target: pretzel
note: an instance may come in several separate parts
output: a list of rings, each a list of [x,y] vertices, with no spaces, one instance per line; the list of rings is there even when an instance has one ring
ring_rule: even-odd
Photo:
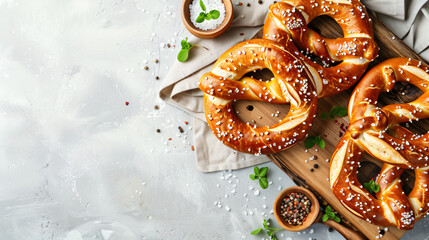
[[[328,2],[316,0],[293,0],[272,4],[264,28],[264,39],[251,40],[239,44],[231,48],[219,58],[210,72],[203,75],[200,80],[200,88],[204,93],[205,114],[210,128],[221,141],[228,146],[238,151],[255,154],[265,154],[279,152],[292,146],[305,137],[311,126],[315,115],[317,98],[332,95],[350,87],[358,80],[365,70],[369,62],[373,60],[377,54],[378,48],[373,40],[372,29],[369,18],[362,4],[356,0],[339,0],[332,2]],[[291,109],[287,116],[277,124],[269,127],[257,127],[239,120],[233,110],[232,101],[237,99],[242,100],[254,100],[280,104],[291,103]],[[324,39],[313,31],[307,29],[306,24],[320,14],[327,14],[334,17],[346,33],[344,39]],[[323,67],[311,61],[298,50],[294,43],[312,53],[327,61],[344,61],[335,67]],[[275,77],[269,82],[264,82],[248,77],[243,77],[247,72],[265,68],[269,68]],[[326,6],[333,10],[326,11]],[[348,11],[345,13],[337,13],[340,11]]]
[[[304,137],[309,130],[316,112],[317,102],[317,96],[314,85],[311,81],[307,70],[299,59],[281,45],[270,40],[254,39],[236,45],[222,55],[215,64],[212,71],[203,75],[200,82],[200,88],[204,93],[205,112],[210,127],[221,141],[228,146],[242,152],[261,154],[277,152],[292,146]],[[254,100],[281,104],[290,103],[291,107],[288,115],[277,124],[269,127],[257,127],[239,120],[235,114],[232,105],[234,99]],[[273,73],[275,78],[269,82],[260,81],[250,77],[241,78],[248,72],[268,67]]]
[[[429,133],[418,135],[399,125],[400,123],[416,121],[420,119],[429,118],[429,67],[418,61],[405,58],[395,58],[383,62],[372,69],[365,75],[352,94],[348,109],[348,114],[351,122],[345,134],[337,146],[331,159],[330,172],[330,183],[334,194],[346,208],[359,217],[371,223],[383,226],[396,226],[400,229],[412,229],[415,222],[424,216],[429,210]],[[375,182],[380,185],[380,191],[374,197],[358,182],[357,175],[363,150],[384,163],[380,173]],[[381,108],[376,106],[379,93],[391,91],[397,81],[403,81],[414,85],[424,92],[420,97],[409,103],[388,105]],[[412,191],[408,196],[403,192],[400,177],[404,169],[413,169],[415,173],[415,183]]]
[[[264,38],[269,39],[285,44],[291,41],[295,44],[290,46],[304,62],[306,66],[312,74],[312,78],[316,85],[319,98],[330,96],[336,94],[353,86],[361,77],[365,71],[368,65],[378,55],[378,47],[373,39],[373,33],[371,21],[363,5],[358,0],[339,0],[335,1],[315,0],[287,0],[271,5],[264,27]],[[344,34],[344,38],[332,39],[328,39],[321,36],[312,29],[307,28],[307,24],[311,22],[316,16],[326,15],[331,17],[339,24]],[[332,67],[325,67],[313,62],[302,54],[294,45],[308,53],[316,55],[325,63],[332,63],[342,61],[339,65]]]

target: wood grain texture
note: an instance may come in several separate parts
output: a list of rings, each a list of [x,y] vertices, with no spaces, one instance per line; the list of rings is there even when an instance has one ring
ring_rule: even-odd
[[[267,156],[298,184],[313,190],[321,200],[322,205],[331,205],[342,217],[342,222],[365,235],[369,239],[376,239],[379,233],[377,226],[368,223],[356,217],[343,207],[333,194],[329,185],[329,159],[341,137],[341,132],[350,124],[347,117],[332,119],[323,122],[319,117],[314,120],[309,136],[321,135],[327,144],[324,150],[317,147],[306,150],[303,141],[288,150]],[[235,110],[239,112],[238,116],[242,121],[251,122],[258,126],[271,125],[279,121],[287,114],[289,109],[288,105],[273,104],[251,101],[236,101]],[[380,48],[379,57],[369,66],[371,67],[386,59],[398,57],[408,57],[424,61],[381,23],[376,17],[372,16],[375,39]],[[379,102],[380,106],[393,103],[408,102],[416,98],[421,94],[420,90],[412,86],[404,84],[397,84],[392,92],[380,95]],[[333,20],[323,17],[319,17],[309,25],[324,37],[336,38],[342,34],[340,29]],[[332,106],[340,106],[347,107],[353,88],[334,96],[318,100],[318,116],[324,112],[329,112]],[[358,177],[361,182],[369,180],[378,174],[382,163],[365,154],[363,158],[362,166]],[[425,119],[408,127],[416,133],[428,132],[429,128],[429,121]],[[403,190],[407,193],[411,191],[414,181],[413,172],[407,170],[402,177],[406,183]],[[400,239],[405,232],[394,227],[390,227],[383,237],[385,239]],[[270,79],[270,73],[261,72],[253,74],[265,79]],[[253,38],[262,38],[261,31]]]

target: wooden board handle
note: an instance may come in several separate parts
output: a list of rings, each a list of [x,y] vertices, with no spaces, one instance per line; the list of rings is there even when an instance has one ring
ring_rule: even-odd
[[[362,235],[332,220],[328,220],[325,222],[322,223],[333,228],[339,232],[342,236],[349,240],[364,240],[367,238],[362,237]]]

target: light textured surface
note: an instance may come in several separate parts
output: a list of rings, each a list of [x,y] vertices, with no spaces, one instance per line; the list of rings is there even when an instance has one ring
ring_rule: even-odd
[[[189,36],[181,23],[179,11],[181,2],[176,0],[146,1],[82,0],[60,1],[55,0],[17,1],[0,1],[0,183],[0,239],[242,239],[261,239],[264,235],[250,236],[250,231],[259,227],[264,218],[274,218],[270,212],[274,199],[281,189],[295,184],[272,163],[264,164],[270,167],[269,180],[273,183],[265,191],[247,177],[252,169],[204,174],[197,170],[192,145],[191,123],[187,114],[160,101],[157,94],[160,81],[155,80],[156,75],[162,80],[176,56],[180,39]],[[313,229],[300,233],[283,232],[276,234],[281,239],[342,239],[337,232],[329,233],[327,227],[317,223]],[[428,220],[424,218],[404,239],[427,239]],[[178,126],[183,127],[184,133],[179,133]],[[154,105],[159,105],[161,109],[155,110]],[[255,0],[251,6],[258,6]],[[162,133],[155,133],[158,127]]]

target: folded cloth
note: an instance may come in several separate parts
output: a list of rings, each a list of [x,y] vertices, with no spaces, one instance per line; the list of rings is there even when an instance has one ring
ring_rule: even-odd
[[[190,56],[186,63],[175,62],[170,69],[162,84],[159,94],[161,99],[167,103],[182,109],[190,114],[194,117],[194,129],[197,165],[199,169],[204,172],[209,172],[230,169],[236,169],[262,163],[269,160],[264,156],[257,156],[242,153],[232,150],[221,143],[211,131],[206,122],[204,111],[203,95],[198,86],[199,78],[205,73],[210,71],[212,65],[221,54],[234,45],[240,42],[251,38],[260,28],[263,24],[269,6],[273,1],[264,0],[262,4],[258,4],[255,0],[251,7],[241,6],[237,6],[238,1],[234,1],[234,19],[230,29],[221,36],[212,40],[193,38],[189,39],[190,42],[207,47],[209,50],[202,48],[192,48]],[[392,16],[392,19],[405,19],[405,0],[365,0],[364,3],[369,9]]]

